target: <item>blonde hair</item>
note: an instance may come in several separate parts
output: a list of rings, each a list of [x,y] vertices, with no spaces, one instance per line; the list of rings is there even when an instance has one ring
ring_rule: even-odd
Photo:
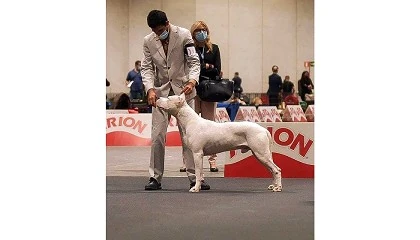
[[[260,101],[262,105],[263,103],[263,102],[261,98],[259,97],[255,97],[252,101],[252,105],[256,105],[257,101]]]
[[[209,50],[206,52],[212,52],[212,44],[210,40],[210,31],[208,27],[205,23],[206,22],[201,21],[197,21],[191,26],[191,30],[190,31],[192,35],[192,37],[194,41],[194,44],[197,48],[198,42],[195,38],[195,36],[194,31],[198,29],[199,28],[203,28],[207,30],[207,37],[205,41],[205,45],[207,46]]]

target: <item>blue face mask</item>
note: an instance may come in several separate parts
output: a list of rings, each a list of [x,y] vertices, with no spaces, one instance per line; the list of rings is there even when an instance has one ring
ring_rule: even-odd
[[[164,40],[168,37],[169,33],[166,29],[159,37],[160,40]]]
[[[207,36],[207,32],[205,31],[199,31],[201,32],[197,32],[195,35],[196,40],[200,42],[204,42],[206,40]]]

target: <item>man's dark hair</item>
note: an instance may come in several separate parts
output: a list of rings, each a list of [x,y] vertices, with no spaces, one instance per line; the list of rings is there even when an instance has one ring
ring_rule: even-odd
[[[141,63],[141,61],[137,60],[135,63],[135,65],[137,65]]]
[[[116,102],[115,109],[129,109],[131,104],[129,96],[125,93],[120,93],[114,98],[116,98]]]
[[[239,75],[239,73],[237,72],[235,72],[235,75]]]
[[[158,26],[166,25],[166,23],[168,20],[166,15],[165,12],[158,10],[153,10],[148,14],[147,19],[147,23],[150,28],[155,28]]]

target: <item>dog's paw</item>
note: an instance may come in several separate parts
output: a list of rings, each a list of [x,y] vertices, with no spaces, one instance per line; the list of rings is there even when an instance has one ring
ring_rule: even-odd
[[[268,186],[268,190],[272,190],[276,187],[275,186],[271,184],[271,185]]]
[[[195,187],[193,187],[188,191],[194,193],[195,192],[199,192],[199,189],[194,186]]]
[[[282,190],[282,186],[276,186],[271,190],[274,192],[281,192]]]

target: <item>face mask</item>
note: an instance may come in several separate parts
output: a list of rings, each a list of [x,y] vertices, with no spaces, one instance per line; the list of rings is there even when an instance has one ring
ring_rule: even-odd
[[[160,40],[164,40],[168,37],[169,33],[166,29],[159,37]]]
[[[207,36],[207,32],[205,31],[199,31],[201,32],[197,32],[195,35],[196,40],[200,42],[204,42],[206,40]]]

